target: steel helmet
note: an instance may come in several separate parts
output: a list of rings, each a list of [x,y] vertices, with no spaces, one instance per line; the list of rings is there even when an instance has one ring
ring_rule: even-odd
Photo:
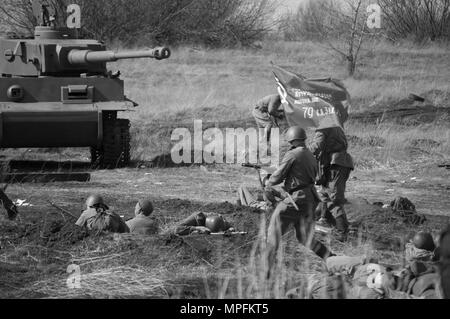
[[[206,219],[205,226],[209,229],[214,233],[225,231],[226,224],[225,221],[222,216],[218,215],[211,215],[213,216],[208,216]]]
[[[107,209],[108,209],[107,205],[105,205],[103,198],[99,195],[90,195],[86,201],[86,204],[87,208],[94,208],[99,206],[103,206]]]
[[[414,245],[416,248],[425,250],[433,252],[436,248],[433,238],[431,234],[426,232],[418,232],[414,237],[412,241]]]
[[[381,289],[383,288],[383,284],[385,280],[384,276],[386,276],[382,273],[372,273],[367,279],[367,287],[371,289]]]
[[[306,131],[301,127],[300,126],[290,127],[286,134],[286,139],[288,142],[292,142],[296,140],[301,140],[303,141],[307,139]]]
[[[154,208],[152,202],[149,200],[139,200],[138,204],[137,205],[139,206],[138,210],[146,216],[148,216],[152,214],[154,210]]]

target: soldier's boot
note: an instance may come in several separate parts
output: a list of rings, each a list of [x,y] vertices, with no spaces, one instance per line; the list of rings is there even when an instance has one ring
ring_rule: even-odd
[[[330,250],[328,250],[330,249],[320,242],[316,240],[313,240],[311,244],[311,250],[318,256],[324,260],[325,260],[330,257],[335,256]]]
[[[341,215],[335,219],[336,221],[336,239],[339,241],[343,242],[347,241],[347,237],[349,230],[349,224],[345,215]]]

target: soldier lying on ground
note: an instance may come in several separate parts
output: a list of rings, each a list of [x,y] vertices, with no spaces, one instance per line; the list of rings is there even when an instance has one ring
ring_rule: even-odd
[[[159,230],[159,226],[157,221],[153,218],[151,216],[154,210],[152,202],[148,200],[141,200],[136,204],[135,211],[135,215],[136,217],[126,222],[127,225],[131,233],[143,235],[152,235],[157,234]]]
[[[175,230],[175,234],[181,236],[185,236],[193,234],[206,234],[224,232],[229,231],[233,231],[233,228],[231,226],[222,216],[214,214],[206,215],[200,212],[201,213],[195,213],[184,220],[177,226]]]
[[[90,231],[94,231],[99,233],[105,231],[105,232],[122,233],[128,233],[129,229],[125,222],[124,222],[120,216],[113,212],[109,211],[109,207],[105,204],[103,198],[98,195],[92,195],[87,199],[86,204],[87,208],[82,214],[76,223],[77,226],[86,228]]]
[[[1,200],[3,206],[7,213],[8,219],[13,220],[16,218],[19,212],[16,206],[8,197],[1,188],[0,191],[0,202]]]
[[[406,249],[406,257],[409,262],[406,267],[394,270],[395,267],[382,265],[375,260],[371,260],[365,257],[334,256],[326,260],[329,276],[317,275],[310,278],[309,297],[315,299],[343,298],[352,299],[388,299],[409,298],[436,299],[441,297],[438,270],[436,260],[434,243],[430,234],[421,232],[417,234]],[[288,292],[288,297],[295,298],[301,292],[296,288]],[[416,247],[420,246],[426,249]]]

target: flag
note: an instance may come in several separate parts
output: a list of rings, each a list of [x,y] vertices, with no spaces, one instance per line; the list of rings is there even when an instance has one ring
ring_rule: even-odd
[[[287,121],[290,126],[300,126],[304,128],[312,127],[318,129],[322,129],[334,127],[342,127],[348,118],[348,109],[344,106],[345,102],[349,100],[349,93],[341,82],[332,78],[316,79],[308,79],[301,75],[287,70],[273,64],[273,72],[278,85],[278,89],[283,105]]]

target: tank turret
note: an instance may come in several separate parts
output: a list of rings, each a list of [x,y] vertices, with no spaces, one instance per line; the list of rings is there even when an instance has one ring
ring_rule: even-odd
[[[165,47],[158,47],[150,50],[117,52],[107,50],[105,43],[92,39],[77,39],[77,31],[73,29],[57,27],[56,10],[52,9],[46,0],[33,0],[33,10],[38,21],[33,38],[0,38],[0,148],[91,147],[92,163],[100,167],[106,168],[126,166],[130,159],[130,145],[129,120],[117,118],[118,112],[125,111],[132,111],[137,104],[124,96],[124,82],[119,78],[120,72],[114,74],[107,69],[107,63],[125,59],[148,58],[163,60],[170,57],[170,50]]]
[[[53,27],[37,27],[34,39],[0,39],[0,47],[4,57],[0,57],[0,74],[7,76],[74,76],[83,74],[96,75],[107,74],[106,62],[114,62],[123,59],[152,58],[159,60],[170,58],[170,50],[165,47],[158,47],[150,50],[119,52],[107,51],[104,44],[95,40],[83,40],[75,39],[72,30],[66,29],[57,29]]]

